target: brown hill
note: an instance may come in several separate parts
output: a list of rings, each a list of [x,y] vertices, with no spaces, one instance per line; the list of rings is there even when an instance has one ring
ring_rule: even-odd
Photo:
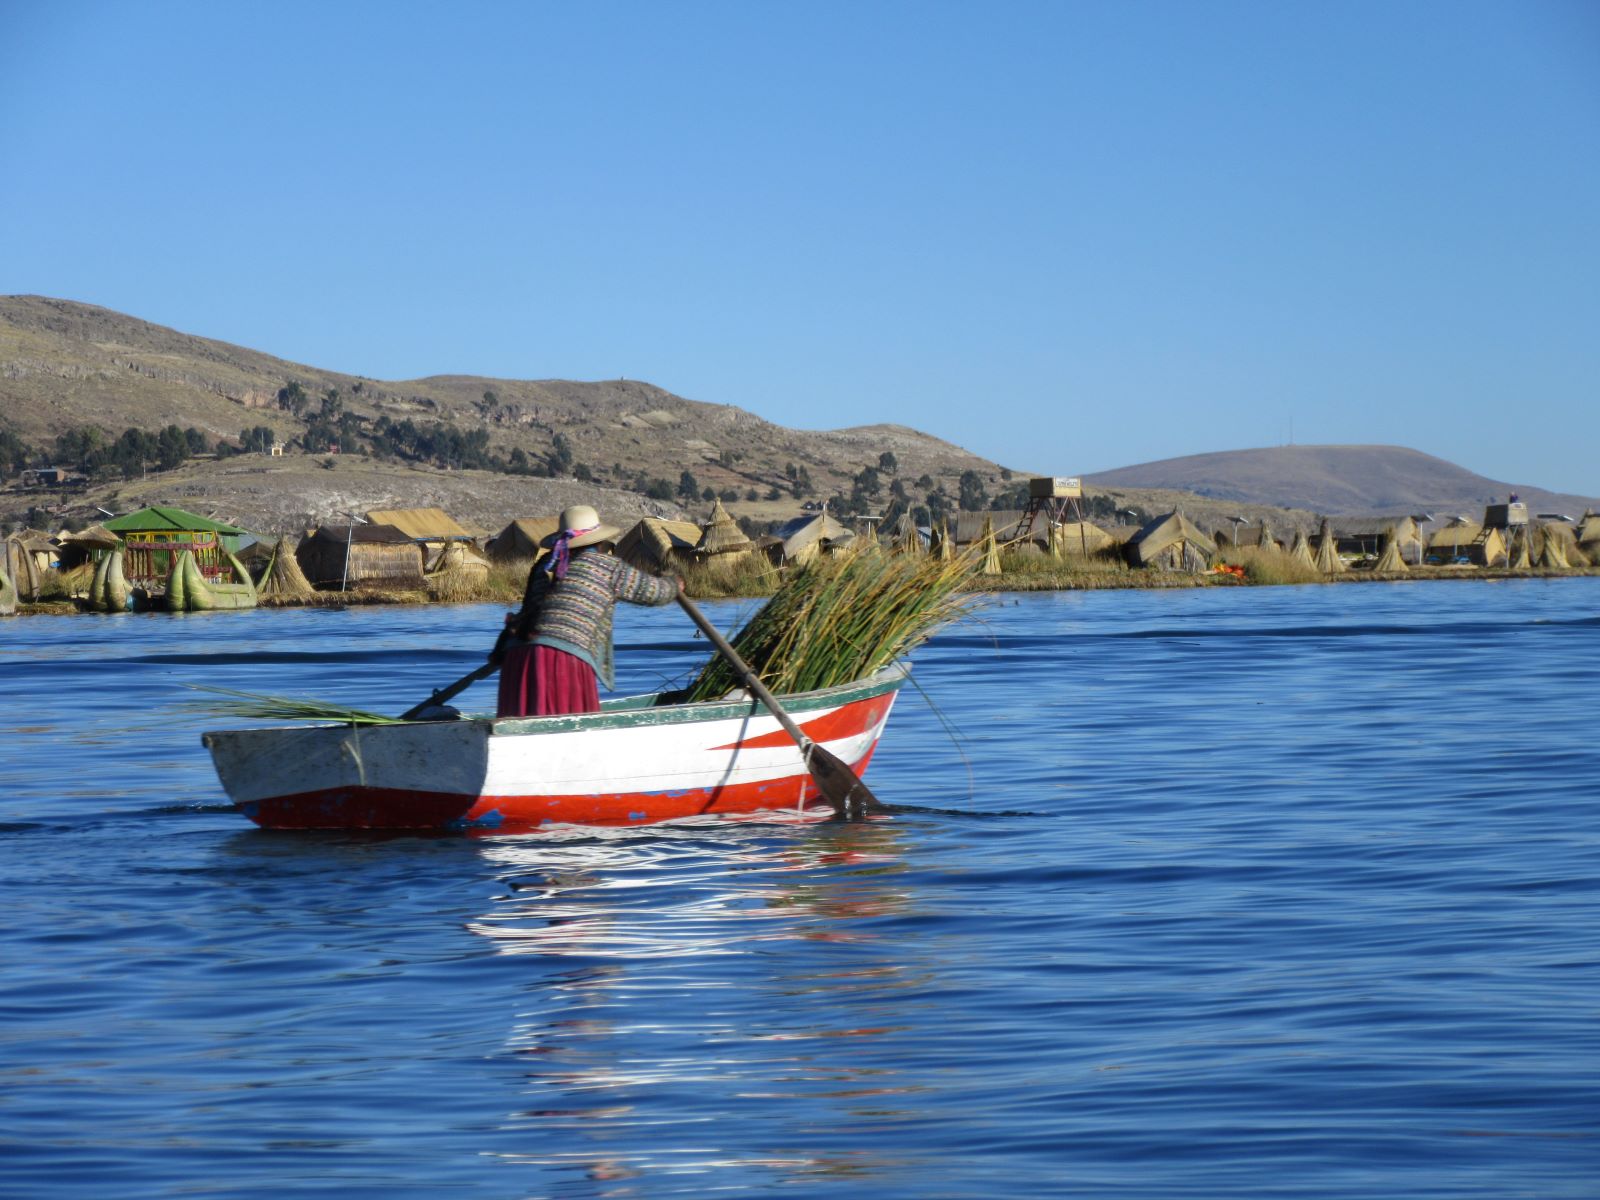
[[[288,443],[305,433],[308,422],[279,405],[279,391],[294,383],[315,401],[337,388],[343,409],[370,425],[380,418],[485,431],[491,450],[505,457],[519,450],[535,461],[544,461],[558,432],[570,443],[574,464],[586,467],[598,485],[629,489],[642,474],[676,484],[687,469],[702,487],[744,495],[787,485],[787,464],[807,470],[819,496],[849,490],[849,479],[887,450],[895,454],[906,483],[927,474],[953,491],[961,472],[976,469],[992,489],[1001,485],[1000,467],[949,443],[901,425],[872,425],[833,431],[803,431],[775,425],[737,407],[688,400],[646,383],[622,379],[593,382],[500,380],[471,376],[439,376],[407,381],[380,381],[282,360],[263,353],[184,333],[94,306],[36,296],[0,297],[0,424],[31,445],[47,446],[66,429],[94,424],[114,434],[125,428],[195,427],[214,437],[238,437],[243,429],[264,425]]]
[[[1576,514],[1600,500],[1490,479],[1420,451],[1392,446],[1287,446],[1193,455],[1093,473],[1091,482],[1102,487],[1173,489],[1228,503],[1274,505],[1330,514],[1461,513],[1480,517],[1485,503],[1501,501],[1514,491],[1536,511]]]

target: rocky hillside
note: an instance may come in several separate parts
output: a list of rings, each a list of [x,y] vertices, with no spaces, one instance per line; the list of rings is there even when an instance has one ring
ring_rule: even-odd
[[[265,428],[296,451],[325,453],[331,428],[345,430],[344,452],[363,449],[372,430],[406,423],[425,434],[440,426],[477,434],[488,455],[534,464],[537,471],[555,454],[556,435],[564,437],[568,457],[558,471],[627,491],[645,477],[677,485],[684,470],[718,493],[791,489],[790,466],[806,472],[819,496],[850,490],[850,479],[889,450],[907,483],[926,474],[952,490],[963,471],[976,470],[992,488],[1002,483],[999,466],[949,443],[900,425],[873,425],[835,431],[803,431],[778,426],[738,407],[687,400],[647,383],[622,379],[593,382],[500,380],[471,376],[439,376],[407,381],[380,381],[299,364],[228,344],[179,332],[104,309],[40,296],[0,297],[0,425],[30,445],[46,446],[67,429],[95,424],[113,435],[125,428],[195,427],[208,436],[238,439],[246,429]],[[324,422],[332,394],[332,423]]]

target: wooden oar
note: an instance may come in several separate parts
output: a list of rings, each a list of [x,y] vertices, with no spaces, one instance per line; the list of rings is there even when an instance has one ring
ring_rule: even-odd
[[[444,704],[473,683],[488,676],[499,669],[499,662],[488,662],[462,678],[444,688],[435,690],[429,698],[403,713],[399,719],[405,721],[415,720],[421,713],[432,706]]]
[[[883,810],[884,806],[846,763],[807,736],[694,602],[680,591],[677,598],[680,605],[732,667],[752,694],[769,710],[800,747],[808,771],[840,819],[860,820],[866,809]]]

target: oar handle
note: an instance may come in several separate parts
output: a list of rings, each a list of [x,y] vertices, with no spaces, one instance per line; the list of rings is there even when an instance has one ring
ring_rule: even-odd
[[[679,604],[739,675],[747,688],[777,719],[783,727],[800,745],[804,752],[815,744],[789,716],[778,701],[693,601],[680,590],[677,600]]]
[[[402,714],[399,719],[405,721],[413,720],[426,709],[444,703],[463,691],[473,683],[488,676],[500,668],[498,662],[489,662],[479,667],[472,672],[444,688],[435,690],[429,698]]]

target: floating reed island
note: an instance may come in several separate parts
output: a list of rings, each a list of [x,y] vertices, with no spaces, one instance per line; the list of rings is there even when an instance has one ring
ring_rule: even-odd
[[[684,578],[689,595],[704,598],[773,596],[793,574],[838,554],[973,561],[955,587],[973,592],[1294,584],[1382,580],[1541,577],[1600,571],[1600,515],[1590,511],[1574,522],[1532,518],[1520,504],[1489,505],[1480,521],[1457,516],[1428,529],[1416,517],[1322,519],[1313,530],[1245,521],[1208,532],[1178,509],[1134,525],[1098,525],[1080,513],[1048,509],[960,512],[924,527],[902,511],[892,521],[858,518],[854,527],[822,509],[801,516],[765,535],[742,529],[719,501],[703,523],[646,517],[620,537],[615,552],[640,570]],[[5,538],[0,563],[0,613],[99,611],[151,608],[453,603],[517,604],[557,517],[515,518],[496,536],[463,528],[438,509],[374,510],[363,520],[305,530],[302,536],[245,542],[246,531],[170,507],[142,511],[75,534],[48,535],[31,529]],[[178,564],[185,587],[175,599],[172,584]]]

